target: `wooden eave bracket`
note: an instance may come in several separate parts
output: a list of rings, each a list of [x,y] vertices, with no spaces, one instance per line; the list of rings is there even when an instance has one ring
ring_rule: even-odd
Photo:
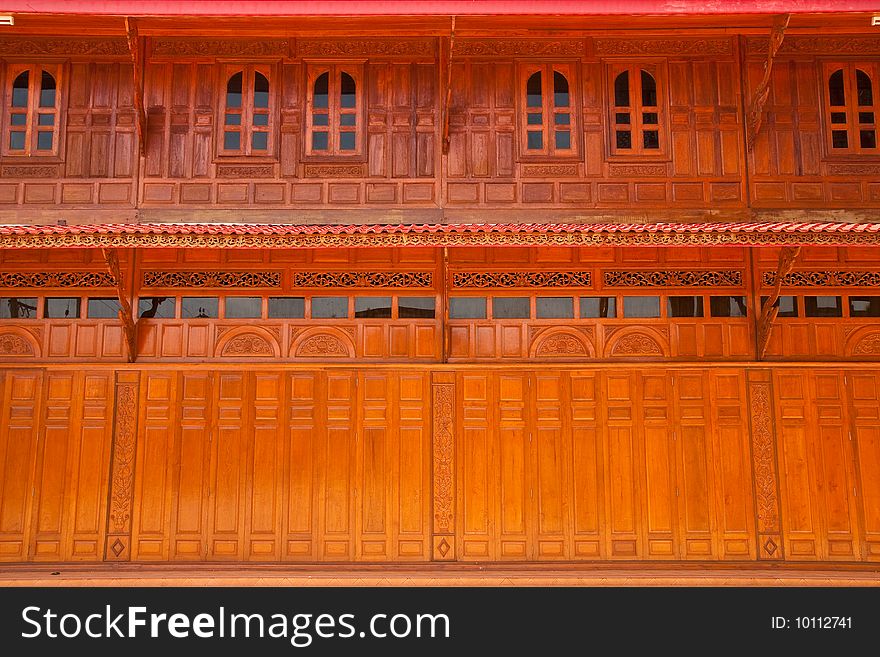
[[[443,155],[448,154],[449,150],[450,107],[452,90],[452,64],[455,36],[455,31],[456,17],[452,15],[446,66],[446,90],[443,108],[443,120],[442,149]]]
[[[134,317],[131,301],[126,289],[121,271],[117,249],[104,248],[102,252],[108,269],[115,281],[117,294],[120,305],[119,318],[122,324],[126,342],[128,362],[135,362],[137,355],[137,328],[138,322]]]
[[[760,317],[758,323],[758,358],[763,359],[768,346],[774,321],[778,315],[779,309],[775,304],[779,298],[784,279],[793,269],[802,247],[796,246],[792,247],[785,247],[781,249],[777,266],[775,282],[773,292],[762,305]]]
[[[747,118],[747,146],[749,153],[753,150],[755,142],[760,131],[763,115],[763,109],[769,96],[772,68],[775,57],[784,40],[785,32],[790,20],[791,14],[784,14],[774,17],[769,40],[768,57],[765,65],[762,79],[752,95]]]
[[[137,116],[136,122],[139,151],[140,155],[144,157],[145,151],[146,127],[146,115],[144,99],[143,70],[143,53],[135,19],[129,17],[125,17],[126,36],[133,67],[133,91],[134,103]]]

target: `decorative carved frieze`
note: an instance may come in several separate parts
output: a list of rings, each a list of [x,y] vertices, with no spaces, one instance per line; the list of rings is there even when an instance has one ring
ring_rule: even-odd
[[[787,273],[782,280],[783,287],[880,287],[880,271],[869,270],[853,271],[821,270],[801,270]],[[766,286],[772,286],[776,284],[777,271],[767,271],[762,274],[762,283]]]
[[[655,339],[648,335],[643,333],[630,333],[623,336],[615,342],[611,352],[611,356],[662,356],[664,352],[662,348]]]
[[[455,272],[452,276],[452,288],[535,288],[588,287],[592,285],[591,272],[587,271],[554,272],[549,271],[512,271],[508,272]]]
[[[583,357],[589,356],[589,351],[582,339],[568,332],[551,332],[548,334],[542,334],[535,350],[535,356],[541,358],[552,358]]]
[[[573,177],[578,175],[578,166],[574,164],[557,165],[543,164],[534,164],[532,165],[522,165],[521,171],[524,177],[549,177],[553,178],[562,177]]]
[[[35,354],[33,346],[30,341],[20,335],[13,333],[2,333],[0,336],[0,357],[21,357],[34,356]]]
[[[675,270],[653,271],[609,270],[603,272],[603,282],[605,286],[620,287],[704,287],[727,286],[741,286],[743,282],[742,272],[738,270]]]
[[[434,560],[454,560],[455,505],[454,476],[455,460],[454,456],[455,446],[454,434],[455,388],[454,383],[436,382],[432,384],[433,397],[432,402],[432,451],[433,473],[433,514]]]
[[[116,386],[116,396],[110,488],[110,504],[105,554],[105,559],[113,561],[128,560],[130,555],[130,541],[136,447],[138,404],[138,373],[127,372],[118,375]]]
[[[129,52],[125,39],[107,38],[68,38],[6,37],[0,39],[0,55],[8,56],[29,55],[81,55],[104,56],[128,56]]]
[[[293,277],[293,283],[294,287],[343,288],[431,288],[433,281],[433,272],[410,271],[394,272],[361,272],[347,271],[345,272],[294,272]]]
[[[646,164],[611,164],[609,167],[609,176],[614,177],[636,178],[643,177],[666,177],[668,173],[666,164],[656,164],[652,165]]]
[[[46,166],[11,165],[2,167],[2,178],[57,178],[59,170],[57,166],[46,165]]]
[[[220,178],[267,178],[274,177],[275,173],[274,165],[217,165],[217,176]]]
[[[749,396],[751,412],[751,425],[753,470],[759,543],[759,559],[782,559],[782,551],[780,534],[778,490],[771,386],[768,381],[749,381]]]
[[[307,178],[358,178],[366,176],[366,169],[364,165],[360,164],[306,164],[303,175]]]
[[[337,40],[317,39],[297,39],[295,49],[298,57],[365,56],[433,56],[436,50],[435,41],[431,39],[419,38],[398,38],[396,39],[341,39]]]
[[[260,56],[287,57],[290,52],[290,43],[288,39],[271,39],[267,38],[243,40],[239,39],[170,38],[153,38],[151,52],[152,56],[185,57],[219,57],[242,56],[253,57]]]
[[[142,283],[143,287],[164,288],[252,288],[281,287],[281,272],[273,271],[161,271],[153,270],[143,272]]]
[[[453,57],[468,56],[580,56],[584,53],[584,41],[577,39],[543,40],[523,39],[456,39],[452,53]]]
[[[605,56],[658,55],[692,55],[696,56],[729,55],[733,54],[733,46],[730,38],[671,38],[637,39],[600,38],[594,40],[594,48],[597,55]]]
[[[308,337],[303,340],[298,347],[295,355],[298,357],[349,357],[353,355],[347,345],[338,337],[328,333],[319,333]]]
[[[0,272],[0,288],[91,288],[114,287],[116,282],[113,276],[108,272],[82,271],[84,272]]]
[[[787,54],[823,54],[846,55],[865,55],[880,54],[880,37],[872,36],[863,37],[853,36],[789,36],[780,48],[778,53]],[[746,49],[749,54],[765,54],[768,49],[769,39],[765,37],[755,37],[746,39]]]
[[[853,176],[863,176],[865,175],[880,176],[880,165],[858,164],[830,164],[828,167],[828,175]]]
[[[224,345],[220,356],[227,357],[258,356],[263,357],[275,355],[275,351],[265,338],[259,335],[252,333],[243,333],[230,338]]]
[[[880,355],[880,332],[869,333],[859,340],[852,352],[854,356],[876,356]]]

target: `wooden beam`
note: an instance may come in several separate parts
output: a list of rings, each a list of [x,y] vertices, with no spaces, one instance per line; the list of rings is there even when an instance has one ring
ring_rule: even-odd
[[[137,320],[135,320],[131,300],[127,292],[122,274],[117,249],[105,248],[102,252],[109,271],[115,280],[117,294],[120,305],[119,318],[122,324],[126,340],[128,362],[135,362],[137,355]]]
[[[790,13],[774,17],[771,30],[768,51],[768,58],[765,64],[763,78],[755,90],[750,105],[747,118],[747,150],[752,151],[762,123],[763,109],[769,96],[771,72],[776,54],[781,46],[791,17]]]
[[[143,90],[143,60],[141,44],[135,19],[129,17],[125,17],[126,36],[133,67],[133,95],[135,108],[137,116],[137,129],[139,152],[142,157],[145,153],[146,123],[146,115]]]
[[[449,148],[449,137],[450,109],[452,89],[452,65],[455,36],[456,17],[452,15],[451,22],[450,35],[448,39],[448,51],[446,54],[446,85],[443,109],[443,123],[442,150],[443,154],[448,154]]]
[[[785,276],[793,270],[797,258],[801,251],[802,246],[785,247],[781,249],[777,266],[774,290],[762,306],[761,313],[758,323],[758,358],[763,359],[768,346],[773,324],[780,309],[775,305],[779,298],[781,289]]]

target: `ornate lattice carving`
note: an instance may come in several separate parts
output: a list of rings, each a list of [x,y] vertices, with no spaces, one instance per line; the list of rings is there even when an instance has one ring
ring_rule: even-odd
[[[211,57],[216,56],[273,56],[284,57],[290,54],[290,42],[286,39],[268,39],[264,38],[243,40],[229,39],[154,38],[152,44],[152,56],[159,56]]]
[[[0,272],[0,287],[15,288],[72,288],[76,287],[89,288],[114,287],[116,282],[113,276],[108,272],[86,271],[88,272]]]
[[[522,165],[522,176],[529,177],[569,177],[578,175],[578,166],[574,164],[559,165],[539,164],[533,165]]]
[[[826,36],[817,37],[805,36],[787,38],[778,52],[786,54],[824,54],[833,53],[837,55],[867,55],[880,53],[880,37],[864,37],[842,36],[838,37]],[[768,37],[754,37],[746,40],[747,49],[750,54],[758,53],[763,54],[768,51]]]
[[[733,53],[732,41],[728,38],[706,39],[670,39],[666,38],[630,40],[622,39],[601,38],[594,41],[595,54],[602,55],[693,55],[699,56],[710,55],[728,55]]]
[[[452,278],[452,288],[533,288],[540,287],[551,288],[574,287],[589,287],[592,283],[590,271],[548,272],[525,271],[525,272],[511,271],[513,272],[454,272]]]
[[[220,356],[227,357],[256,356],[275,356],[275,351],[265,338],[259,335],[252,333],[244,333],[231,338],[225,343]]]
[[[545,40],[489,39],[456,39],[453,50],[453,56],[579,56],[583,54],[584,48],[583,41],[575,39]]]
[[[782,286],[789,287],[880,287],[880,271],[865,270],[859,271],[813,270],[799,271],[787,273],[782,280]],[[776,284],[777,271],[767,271],[762,274],[762,283],[766,286],[772,286]]]
[[[58,176],[58,168],[54,166],[4,166],[2,169],[2,178],[54,178]]]
[[[293,283],[294,287],[343,288],[431,288],[433,281],[432,272],[413,271],[409,272],[352,272],[295,272],[293,276]]]
[[[217,176],[220,178],[269,178],[275,175],[273,165],[219,165],[217,168]]]
[[[143,272],[142,283],[144,287],[165,288],[251,288],[279,287],[281,283],[281,273],[269,271],[154,271]]]
[[[0,357],[11,356],[19,357],[20,356],[35,356],[32,344],[25,338],[19,335],[12,333],[4,333],[0,335]]]
[[[611,164],[609,167],[609,173],[611,177],[624,177],[628,178],[649,177],[663,177],[667,176],[667,166],[662,164],[650,165],[645,164],[641,165],[637,164]]]
[[[339,337],[326,333],[320,333],[306,338],[301,342],[296,351],[296,356],[301,357],[348,357],[352,355],[348,347]]]
[[[853,355],[874,356],[880,355],[880,332],[872,332],[860,339],[853,350]]]
[[[742,272],[738,270],[680,270],[646,271],[609,270],[603,272],[603,281],[605,286],[620,287],[677,287],[681,286],[690,287],[739,286],[743,284]]]
[[[331,164],[310,164],[305,166],[304,176],[308,178],[358,178],[365,177],[366,173],[364,165],[356,164],[337,165]]]
[[[435,46],[433,40],[425,39],[400,38],[398,39],[352,39],[336,40],[314,39],[297,39],[296,44],[297,56],[365,56],[369,55],[380,56],[432,56],[435,52]]]
[[[773,430],[770,384],[763,382],[750,382],[751,427],[753,463],[753,473],[757,510],[758,530],[759,534],[778,534],[780,530],[779,523],[779,507],[777,491],[777,480],[775,458],[775,441]],[[773,558],[779,547],[772,536],[762,542],[763,556]]]
[[[13,38],[0,38],[0,55],[85,55],[108,56],[127,56],[129,53],[126,41],[122,39],[104,38],[65,39],[59,38],[11,37]]]
[[[127,550],[130,537],[134,476],[134,463],[136,451],[138,385],[134,382],[118,382],[116,388],[115,419],[114,428],[110,502],[106,557],[110,559],[121,559]]]
[[[433,498],[434,534],[451,534],[455,531],[454,511],[454,384],[440,383],[433,384]]]
[[[870,175],[875,176],[880,175],[880,165],[838,164],[829,164],[828,169],[829,175],[856,176]]]
[[[611,356],[659,356],[663,355],[663,350],[657,342],[651,337],[643,333],[631,333],[621,337],[614,345],[611,352]]]
[[[581,339],[570,333],[564,332],[553,332],[548,334],[542,334],[539,340],[538,345],[535,351],[535,356],[543,358],[561,358],[579,356],[588,356],[589,354],[587,347]]]

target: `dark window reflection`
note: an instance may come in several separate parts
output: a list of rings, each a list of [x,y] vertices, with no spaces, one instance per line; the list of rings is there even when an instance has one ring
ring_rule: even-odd
[[[536,317],[540,319],[566,319],[573,318],[574,314],[572,297],[538,297],[536,300]]]
[[[165,319],[170,318],[174,318],[176,313],[176,299],[173,297],[148,297],[144,298],[140,298],[138,304],[138,312],[140,318],[160,318]]]
[[[273,319],[278,318],[294,318],[299,319],[304,318],[304,297],[270,297],[268,300],[268,317]]]
[[[486,319],[486,298],[480,297],[453,297],[449,299],[449,317],[452,319]]]
[[[398,297],[398,318],[435,318],[435,297]]]
[[[313,297],[311,301],[311,317],[323,319],[348,318],[348,297]]]
[[[668,304],[667,309],[667,315],[670,317],[703,317],[703,298],[700,296],[672,296],[667,299]]]
[[[55,319],[76,319],[80,317],[81,305],[81,300],[77,297],[69,298],[45,298],[44,317]]]
[[[225,302],[225,310],[224,314],[225,318],[238,319],[247,319],[260,318],[262,315],[262,299],[259,297],[226,297]]]
[[[494,297],[492,304],[492,313],[494,319],[526,319],[530,317],[530,299],[526,297]]]
[[[580,297],[580,318],[612,318],[616,317],[616,297]]]
[[[842,317],[842,298],[838,296],[804,296],[805,317]]]
[[[357,297],[355,300],[355,318],[391,318],[392,314],[391,301],[391,297]]]
[[[0,319],[32,319],[37,317],[37,311],[38,303],[37,298],[10,297],[8,298],[0,298]]]
[[[710,312],[712,317],[747,317],[747,306],[745,297],[741,296],[710,296]]]
[[[655,318],[660,317],[660,298],[656,296],[628,296],[623,299],[624,318]]]
[[[181,299],[181,318],[193,318],[197,319],[210,318],[217,318],[219,314],[219,299],[216,297],[185,297]]]
[[[880,296],[861,296],[857,297],[849,297],[850,317],[880,317]]]
[[[119,301],[115,298],[88,298],[87,313],[89,318],[114,319],[118,319],[121,308]]]

